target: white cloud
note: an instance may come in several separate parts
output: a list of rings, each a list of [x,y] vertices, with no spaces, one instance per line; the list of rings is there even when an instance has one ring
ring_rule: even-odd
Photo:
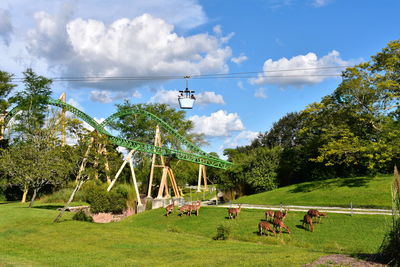
[[[13,31],[13,26],[11,20],[11,16],[9,11],[4,9],[0,8],[0,38],[4,41],[6,45],[9,45],[10,40],[10,36]]]
[[[249,145],[252,141],[258,137],[259,133],[260,132],[255,132],[246,130],[242,130],[244,131],[239,132],[236,136],[230,137],[225,140],[221,149],[222,150],[226,148],[234,148],[238,146],[242,146]]]
[[[244,130],[245,128],[238,114],[236,113],[227,113],[227,111],[221,110],[213,113],[209,116],[200,116],[196,115],[189,118],[194,123],[194,127],[193,132],[196,133],[200,133],[210,137],[223,136],[227,136],[231,134],[231,132]]]
[[[321,7],[326,5],[332,1],[333,0],[313,0],[312,3],[313,6],[316,7]]]
[[[258,78],[252,79],[249,81],[253,84],[261,85],[266,84],[275,84],[282,87],[289,86],[294,86],[299,87],[319,83],[330,77],[322,75],[340,74],[340,69],[330,69],[326,67],[339,66],[345,66],[350,63],[340,58],[340,53],[334,50],[319,59],[316,54],[311,52],[305,55],[301,55],[295,56],[290,59],[282,58],[276,61],[269,59],[264,62],[263,68],[264,74],[259,74]]]
[[[245,90],[245,88],[242,81],[238,81],[237,83],[237,87],[243,90],[244,88]]]
[[[80,104],[78,101],[73,98],[69,98],[67,102],[69,104],[82,111],[84,111],[84,109]]]
[[[156,92],[156,94],[150,98],[149,102],[152,103],[161,103],[166,104],[177,107],[179,105],[178,101],[178,97],[179,93],[177,90],[167,90],[163,89]],[[205,92],[199,93],[199,94],[195,96],[196,100],[195,105],[219,104],[225,104],[224,100],[222,95],[217,94],[214,92],[207,91]]]
[[[98,77],[107,76],[164,76],[182,74],[198,75],[203,73],[222,72],[228,72],[228,66],[226,62],[231,56],[231,47],[222,45],[225,37],[218,37],[207,34],[198,34],[186,37],[179,36],[174,31],[174,26],[161,19],[148,14],[144,14],[133,19],[119,19],[106,26],[102,21],[78,19],[70,20],[68,14],[61,16],[53,16],[44,12],[35,13],[36,28],[29,33],[29,48],[36,56],[47,59],[51,67],[57,67],[62,66],[64,76],[94,76]],[[104,90],[111,88],[115,91],[135,88],[151,81],[138,80],[120,81],[111,81],[107,82],[102,78],[91,81],[90,86]],[[87,87],[89,83],[73,83],[78,86]]]
[[[221,35],[222,34],[222,30],[221,25],[217,25],[213,27],[213,32],[218,35]]]
[[[93,102],[109,103],[113,101],[113,99],[111,95],[111,92],[109,91],[104,90],[100,91],[96,90],[94,90],[90,92],[90,100],[95,101]]]
[[[235,63],[235,64],[239,64],[248,59],[248,57],[243,54],[242,54],[238,57],[232,57],[231,61]]]
[[[128,92],[114,92],[107,90],[92,90],[90,93],[90,100],[95,101],[93,102],[109,103],[113,102],[113,101],[125,98],[141,98],[141,96],[142,96],[140,92],[136,90],[132,93]]]
[[[255,92],[254,96],[257,98],[264,98],[264,99],[268,97],[266,96],[265,92],[265,88],[261,87],[262,88],[258,88]]]

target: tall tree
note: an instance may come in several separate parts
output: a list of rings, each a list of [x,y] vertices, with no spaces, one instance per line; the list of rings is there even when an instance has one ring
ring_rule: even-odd
[[[24,80],[23,80],[25,88],[14,96],[10,98],[10,103],[15,104],[21,108],[20,112],[14,116],[15,120],[14,127],[14,131],[20,133],[20,137],[24,134],[31,134],[44,125],[47,108],[47,99],[51,94],[50,86],[52,81],[42,76],[37,75],[32,69],[27,69],[24,73]]]

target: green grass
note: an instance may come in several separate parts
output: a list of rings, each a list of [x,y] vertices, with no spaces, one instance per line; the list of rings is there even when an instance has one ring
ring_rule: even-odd
[[[215,197],[216,197],[216,191],[211,191],[211,186],[212,187],[215,187],[215,185],[210,185],[209,188],[210,190],[209,190],[205,192],[196,192],[196,189],[191,189],[185,188],[183,189],[184,197],[186,201],[208,200],[209,200]]]
[[[391,208],[391,195],[390,191],[393,180],[393,176],[379,176],[377,177],[338,178],[321,181],[308,182],[292,185],[261,193],[242,197],[236,200],[235,203],[258,204],[278,205],[281,203],[288,205],[302,205],[325,206],[334,206],[349,207],[351,201],[354,207],[366,207]]]
[[[28,209],[25,205],[13,203],[0,205],[0,266],[146,266],[153,265],[170,266],[178,264],[184,266],[226,265],[237,266],[299,266],[327,254],[340,253],[354,254],[375,252],[385,234],[387,217],[379,216],[352,216],[330,214],[320,225],[316,225],[315,233],[311,233],[299,227],[302,214],[293,212],[288,215],[287,224],[294,231],[291,235],[283,234],[278,237],[257,235],[257,224],[263,217],[263,212],[258,210],[243,210],[236,220],[228,220],[226,209],[220,208],[201,208],[199,217],[179,217],[176,212],[167,218],[161,208],[133,216],[121,222],[108,224],[100,224],[72,221],[69,212],[61,223],[55,224],[51,222],[58,212],[50,207]],[[216,227],[222,223],[232,229],[231,241],[215,241],[211,239],[216,233]]]

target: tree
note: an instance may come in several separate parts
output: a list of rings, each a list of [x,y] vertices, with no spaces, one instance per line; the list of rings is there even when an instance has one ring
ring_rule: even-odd
[[[20,112],[14,116],[15,123],[14,124],[14,131],[18,133],[23,138],[24,134],[31,134],[44,125],[47,108],[47,100],[51,93],[50,84],[51,86],[52,81],[42,76],[39,76],[32,71],[32,69],[27,69],[24,73],[24,79],[23,81],[25,86],[24,90],[19,92],[14,96],[9,99],[11,104],[15,104],[21,108]]]
[[[9,106],[9,104],[6,98],[10,94],[12,90],[16,85],[12,84],[11,82],[13,75],[10,74],[6,72],[0,71],[0,113],[4,112]]]
[[[185,111],[178,111],[165,104],[132,104],[127,100],[122,104],[117,106],[119,112],[134,109],[142,109],[155,115],[163,120],[167,123],[181,135],[198,145],[205,143],[201,135],[190,133],[193,128],[193,122],[185,119]],[[157,123],[149,118],[142,115],[126,115],[126,116],[119,118],[116,122],[112,123],[112,127],[120,132],[121,137],[151,144],[154,142],[156,127]],[[171,135],[164,131],[161,130],[163,145],[175,148],[181,148],[181,145],[178,140]]]
[[[19,186],[24,192],[23,201],[26,196],[28,188],[33,190],[33,195],[29,207],[32,207],[37,194],[42,187],[49,184],[56,186],[66,183],[74,165],[74,161],[68,161],[72,157],[66,154],[71,150],[66,150],[59,145],[57,145],[58,141],[51,129],[38,129],[34,134],[29,136],[26,140],[14,144],[7,149],[3,150],[0,160],[0,169],[9,176],[11,184]]]

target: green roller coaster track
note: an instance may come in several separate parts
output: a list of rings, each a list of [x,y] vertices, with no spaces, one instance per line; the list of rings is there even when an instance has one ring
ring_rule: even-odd
[[[60,100],[51,99],[49,98],[47,102],[48,105],[59,107],[74,114],[92,127],[100,133],[106,135],[113,144],[126,148],[163,156],[172,157],[182,160],[217,168],[227,169],[234,164],[230,162],[222,160],[208,154],[183,137],[167,123],[158,117],[151,113],[141,109],[134,109],[118,112],[113,114],[100,124],[88,115],[73,106],[66,103]],[[165,147],[160,147],[128,139],[126,139],[114,136],[104,128],[117,118],[132,114],[136,114],[148,117],[153,120],[165,130],[171,134],[186,146],[191,151],[191,153]],[[21,108],[17,106],[10,110],[4,120],[6,126],[13,116],[21,110]]]

